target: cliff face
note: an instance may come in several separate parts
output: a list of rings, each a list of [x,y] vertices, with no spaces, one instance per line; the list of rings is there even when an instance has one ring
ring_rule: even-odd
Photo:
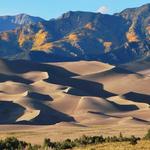
[[[0,34],[0,55],[1,57],[17,59],[31,59],[35,61],[61,61],[84,60],[102,60],[109,63],[117,64],[124,63],[145,57],[149,55],[150,51],[150,47],[149,43],[150,39],[150,4],[148,4],[138,8],[128,9],[125,10],[120,13],[112,15],[104,15],[99,13],[83,12],[73,12],[71,11],[64,14],[59,18],[48,21],[38,21],[33,23],[29,23],[25,22],[20,19],[16,22],[23,24],[21,27],[11,31],[4,32]]]

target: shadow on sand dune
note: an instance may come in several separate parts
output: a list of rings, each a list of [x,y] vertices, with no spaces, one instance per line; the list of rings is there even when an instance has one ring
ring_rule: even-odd
[[[63,78],[60,76],[51,76],[50,74],[49,79],[44,80],[50,83],[61,85],[69,87],[72,87],[73,90],[69,93],[68,91],[68,94],[72,94],[73,96],[73,94],[79,96],[90,96],[106,98],[113,96],[115,96],[115,94],[109,92],[104,90],[103,84],[102,84],[95,82],[81,79],[71,78],[67,78],[63,77]],[[82,90],[84,94],[85,94],[87,95],[83,95],[80,91],[79,93],[79,89],[81,92]],[[78,88],[78,93],[77,91]]]
[[[10,81],[23,83],[26,84],[30,84],[33,82],[31,81],[18,76],[12,75],[10,75],[0,74],[0,82]]]
[[[0,124],[12,124],[16,123],[16,120],[24,114],[25,108],[18,104],[8,101],[0,101]]]
[[[120,105],[113,102],[112,102],[116,107],[117,108],[119,109],[117,110],[124,111],[132,111],[140,109],[135,105],[130,105],[132,104],[128,105]]]
[[[125,99],[131,100],[131,101],[145,103],[150,104],[150,95],[143,94],[134,92],[130,92],[125,94],[122,96],[126,98]]]
[[[62,122],[75,122],[75,119],[72,117],[68,115],[58,111],[52,108],[51,107],[41,103],[42,102],[37,102],[36,100],[32,100],[32,102],[31,102],[33,106],[36,110],[40,110],[40,114],[36,117],[33,119],[29,121],[21,121],[16,124],[34,125],[51,125]]]
[[[52,97],[51,97],[48,95],[43,94],[34,92],[29,92],[28,95],[29,98],[36,99],[40,101],[52,101],[53,100]]]

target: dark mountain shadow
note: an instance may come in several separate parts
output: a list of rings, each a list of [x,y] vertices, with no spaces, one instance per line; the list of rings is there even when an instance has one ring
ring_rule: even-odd
[[[18,104],[8,101],[0,101],[0,124],[12,124],[16,123],[16,120],[22,116],[24,114],[25,108]]]
[[[143,94],[134,92],[130,92],[125,94],[122,96],[126,99],[136,102],[138,102],[150,104],[150,95]]]
[[[12,75],[0,74],[0,82],[10,81],[23,83],[26,84],[30,84],[34,82],[31,81],[18,76],[14,75]]]
[[[51,96],[39,93],[33,92],[29,92],[28,95],[29,98],[35,99],[41,101],[52,101],[53,100]]]

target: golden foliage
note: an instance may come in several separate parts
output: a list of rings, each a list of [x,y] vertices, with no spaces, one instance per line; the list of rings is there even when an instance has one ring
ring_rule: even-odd
[[[34,41],[33,42],[32,50],[47,50],[52,48],[53,46],[53,44],[51,43],[46,43],[45,44],[48,33],[42,30],[41,30],[37,33],[35,34],[37,35],[25,35],[22,33],[19,34],[19,38],[18,41],[20,46],[23,46],[24,42],[30,40]]]
[[[136,34],[135,30],[136,22],[134,21],[130,27],[128,32],[126,33],[126,37],[129,42],[135,42],[139,41],[138,36]]]
[[[32,50],[48,50],[53,48],[53,44],[51,43],[47,43],[42,45],[41,45],[37,47],[32,47]]]
[[[134,31],[130,32],[128,32],[127,31],[126,36],[129,42],[135,42],[139,41],[138,38],[138,37]]]
[[[25,40],[25,39],[22,33],[19,34],[18,42],[20,46],[22,46]]]
[[[103,43],[103,45],[105,48],[105,52],[109,52],[112,45],[112,42],[107,41]]]
[[[25,35],[21,32],[19,35],[18,42],[21,47],[22,47],[25,41],[27,41],[32,40],[33,36],[31,35]]]
[[[68,38],[70,41],[78,41],[78,36],[74,33],[73,33],[69,35]]]
[[[34,44],[35,46],[39,46],[43,44],[44,44],[44,43],[46,40],[48,33],[42,30],[41,30],[35,35]]]
[[[112,46],[112,42],[104,42],[103,44],[106,49],[110,48]]]
[[[48,35],[48,32],[41,30],[35,35],[35,36],[33,45],[32,50],[48,50],[52,48],[53,46],[53,44],[51,43],[45,43]]]
[[[89,30],[90,30],[94,29],[92,27],[92,25],[93,24],[89,23],[85,25],[85,28]]]

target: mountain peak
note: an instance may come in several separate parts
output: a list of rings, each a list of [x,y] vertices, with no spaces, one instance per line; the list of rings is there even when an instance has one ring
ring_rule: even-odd
[[[59,18],[68,18],[78,16],[89,16],[97,14],[97,13],[85,11],[69,11],[65,13]]]
[[[143,5],[139,7],[132,8],[128,8],[117,14],[117,15],[120,14],[123,16],[123,15],[127,15],[128,13],[128,16],[131,15],[129,16],[133,15],[133,16],[137,14],[140,14],[144,12],[150,12],[150,3]]]
[[[1,22],[0,27],[0,32],[10,30],[16,29],[16,28],[21,26],[24,25],[28,24],[41,22],[45,20],[39,17],[30,16],[30,15],[22,13],[23,14],[19,14],[12,16],[0,16],[0,24]]]
[[[32,23],[36,23],[42,21],[43,21],[45,20],[39,17],[35,17],[22,13],[24,14],[19,14],[15,16],[14,17],[14,23],[17,24],[23,25],[29,23],[27,24]]]

